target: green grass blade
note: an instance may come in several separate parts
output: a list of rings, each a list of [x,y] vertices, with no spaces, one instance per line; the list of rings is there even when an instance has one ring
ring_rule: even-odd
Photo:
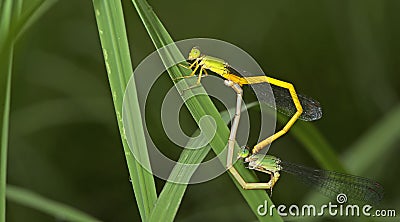
[[[1,163],[0,168],[0,219],[1,222],[5,221],[5,210],[6,206],[5,195],[6,190],[7,170],[7,154],[8,144],[9,122],[10,103],[11,85],[11,72],[13,52],[13,47],[9,47],[8,50],[3,51],[4,54],[0,57],[1,60],[0,65],[0,72],[5,74],[2,78],[1,87],[2,92],[0,98],[3,109],[1,111],[1,130],[0,159]]]
[[[0,91],[0,103],[3,108],[0,112],[1,120],[0,156],[0,221],[2,222],[6,221],[6,194],[7,172],[7,159],[8,147],[9,125],[10,104],[11,90],[11,83],[14,47],[15,40],[10,37],[10,32],[13,19],[17,19],[21,9],[22,1],[16,1],[8,0],[6,1],[2,1],[0,5],[1,12],[0,17]]]
[[[144,25],[152,40],[154,45],[158,48],[165,46],[174,42],[173,40],[166,30],[163,25],[154,12],[151,8],[151,7],[146,1],[142,0],[131,0],[134,5]]]
[[[6,1],[1,1],[0,7],[1,11],[0,18],[0,76],[0,102],[3,108],[1,111],[1,128],[0,175],[0,221],[5,221],[5,197],[6,189],[7,167],[7,157],[8,135],[10,104],[11,88],[11,82],[13,58],[13,50],[17,37],[15,34],[19,27],[28,27],[27,22],[33,23],[31,14],[27,14],[23,17],[21,14],[23,4],[22,0],[11,1],[13,0],[8,0]],[[35,4],[30,4],[25,9],[35,14],[35,18],[41,17],[46,10],[39,6],[34,8]]]
[[[18,16],[13,15],[13,19],[12,26],[9,27],[9,30],[3,30],[7,21],[6,17],[8,16],[7,3],[2,9],[1,16],[2,26],[0,32],[0,47],[3,47],[4,43],[18,40],[20,36],[46,12],[50,9],[50,7],[54,5],[58,0],[39,0],[25,1],[23,11],[22,10],[22,0],[18,0],[16,6],[18,12]]]
[[[13,47],[11,47],[3,53],[9,56],[4,55],[0,58],[3,62],[0,62],[0,72],[5,74],[6,79],[5,82],[5,87],[0,88],[2,89],[0,100],[3,105],[1,120],[1,139],[0,150],[1,148],[0,157],[1,164],[0,167],[0,221],[5,221],[5,210],[6,206],[5,195],[6,190],[7,170],[7,154],[8,144],[9,122],[10,103],[11,85],[11,72],[13,52]],[[4,85],[2,81],[1,86]],[[7,62],[9,64],[3,64]]]
[[[6,42],[11,40],[8,37],[11,27],[11,23],[13,15],[13,1],[9,0],[5,0],[0,2],[0,29],[0,52],[2,52],[2,54],[5,50],[6,52],[5,47],[11,43]]]
[[[188,185],[186,184],[178,184],[169,181],[178,181],[178,178],[184,178],[188,181],[195,172],[197,168],[197,164],[201,163],[207,155],[210,150],[211,150],[211,146],[208,145],[199,149],[184,149],[181,154],[178,162],[188,164],[193,164],[193,167],[184,166],[180,165],[175,166],[170,175],[167,182],[163,188],[158,199],[154,209],[151,214],[150,221],[157,221],[163,220],[168,221],[172,221],[176,215],[185,192]],[[231,121],[230,118],[229,113],[233,113],[234,109],[229,111],[225,111],[221,112],[221,117],[227,125]],[[189,141],[186,147],[199,147],[200,144],[204,144],[204,141],[198,139],[194,139]],[[258,104],[257,103],[253,103],[245,106],[248,109]],[[200,131],[198,130],[191,136],[197,135]]]
[[[59,0],[31,0],[30,1],[26,1],[25,0],[24,5],[26,5],[21,13],[17,22],[15,26],[12,30],[13,38],[17,39],[33,24]]]
[[[210,143],[212,148],[215,153],[220,153],[226,145],[229,134],[229,130],[222,119],[214,105],[208,96],[201,96],[192,97],[185,102],[185,103],[196,122],[199,123],[199,121],[203,116],[208,115],[212,117],[215,122],[215,126],[211,121],[204,121],[205,129],[217,126],[216,127],[216,133]],[[132,1],[146,28],[156,48],[159,48],[168,44],[173,43],[172,39],[146,1],[142,0],[134,0]],[[259,220],[282,221],[282,218],[275,212],[273,217],[262,217],[257,214],[257,207],[266,200],[271,204],[273,204],[266,192],[262,190],[256,190],[244,191],[236,181],[234,182]],[[249,182],[257,181],[255,174],[245,169],[242,165],[242,163],[239,163],[234,166],[243,177],[245,179]],[[168,70],[171,77],[173,80],[182,75],[179,69],[175,66]],[[170,54],[162,58],[165,61],[171,59],[167,57],[179,56],[183,57],[177,49],[172,49]],[[175,215],[171,215],[166,218],[173,218]],[[200,87],[195,89],[198,90],[205,90]],[[178,91],[183,89],[178,86]],[[185,74],[189,74],[187,70]],[[172,210],[171,214],[175,214]],[[163,202],[161,199],[159,202]]]
[[[394,143],[399,140],[400,130],[400,105],[398,105],[386,115],[376,124],[369,129],[355,144],[351,146],[348,150],[343,156],[343,161],[347,168],[352,172],[356,174],[362,174],[366,173],[366,170],[374,164],[376,164],[376,160],[390,153],[390,149],[395,149]]]
[[[61,203],[48,199],[30,191],[10,185],[7,185],[7,196],[8,200],[13,201],[17,203],[52,215],[60,220],[73,221],[99,221],[99,220],[83,212]]]
[[[136,160],[132,154],[127,143],[125,132],[122,120],[122,108],[123,98],[126,86],[130,77],[133,72],[126,33],[124,19],[121,2],[117,0],[107,1],[93,0],[94,8],[105,62],[113,98],[114,105],[126,159],[137,203],[143,221],[146,221],[156,200],[156,193],[153,175],[145,170]],[[128,116],[135,118],[128,124],[124,126],[131,128],[135,135],[128,135],[133,137],[133,149],[141,153],[143,161],[148,161],[144,164],[149,164],[146,141],[141,118],[140,110],[136,94],[133,94],[128,106],[133,108],[129,111],[134,114]],[[131,87],[135,87],[134,82]]]
[[[188,184],[179,184],[171,182],[167,182],[164,186],[162,191],[158,199],[152,212],[151,211],[150,221],[173,221],[175,217],[180,205]],[[207,155],[211,149],[210,145],[196,150],[190,149],[185,149],[181,154],[178,162],[188,164],[196,164],[201,162]],[[188,181],[198,167],[191,167],[179,165],[175,167],[170,174],[169,181],[176,181],[176,178],[186,178]],[[188,145],[189,146],[197,146],[197,148],[199,144],[204,144],[203,141],[198,140]]]

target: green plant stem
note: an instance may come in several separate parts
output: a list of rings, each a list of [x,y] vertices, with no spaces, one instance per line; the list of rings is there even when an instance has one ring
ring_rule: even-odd
[[[12,70],[14,49],[14,45],[18,38],[22,33],[25,30],[51,6],[56,1],[52,0],[30,1],[27,7],[25,7],[27,13],[21,13],[23,1],[21,0],[6,0],[0,2],[0,84],[0,103],[3,108],[0,113],[1,119],[0,170],[0,222],[4,222],[6,217],[5,214],[6,204],[5,200],[7,171],[7,157],[9,126],[10,101],[11,95],[11,88]]]
[[[30,0],[24,2],[25,8],[24,6],[24,11],[22,11],[18,17],[18,19],[14,26],[12,27],[11,34],[10,36],[14,39],[18,39],[29,27],[33,24],[59,0]]]
[[[94,9],[106,67],[110,84],[115,110],[122,142],[127,164],[132,184],[140,214],[143,221],[147,221],[154,204],[157,199],[153,175],[144,168],[133,156],[127,142],[125,132],[125,128],[130,128],[130,132],[135,132],[132,139],[133,143],[131,149],[141,155],[142,164],[150,166],[141,116],[136,90],[135,83],[129,85],[134,88],[131,92],[133,92],[128,101],[130,109],[129,111],[132,118],[124,127],[122,119],[122,107],[125,90],[129,79],[133,72],[127,38],[126,34],[124,18],[121,3],[119,0],[104,1],[100,0],[93,0]]]
[[[5,95],[2,99],[3,107],[2,113],[1,136],[1,150],[0,157],[1,155],[0,175],[1,173],[0,180],[0,220],[1,222],[5,221],[6,197],[5,198],[7,175],[7,155],[9,127],[9,117],[10,105],[11,83],[11,72],[13,52],[13,47],[10,46],[6,52],[7,56],[1,56],[2,60],[8,63],[8,65],[2,66],[8,68],[6,76],[6,82],[5,91]],[[7,60],[3,60],[4,57],[8,57]],[[0,62],[0,66],[1,66],[3,62]]]
[[[12,18],[16,18],[19,14],[22,2],[16,1],[8,0],[0,3],[1,11],[0,20],[0,72],[1,76],[0,83],[0,103],[3,108],[1,111],[1,121],[0,166],[0,222],[4,222],[6,219],[6,196],[7,170],[7,158],[8,148],[9,126],[10,103],[11,91],[11,83],[12,69],[14,46],[14,40],[9,37]]]

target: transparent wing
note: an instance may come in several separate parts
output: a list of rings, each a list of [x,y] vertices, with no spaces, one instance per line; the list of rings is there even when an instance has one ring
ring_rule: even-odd
[[[338,194],[346,194],[348,201],[356,203],[365,203],[374,205],[378,203],[382,200],[384,192],[383,187],[378,183],[369,179],[357,176],[319,169],[315,169],[291,163],[283,161],[279,164],[282,166],[282,171],[295,175],[305,183],[317,188],[323,194],[335,200]]]
[[[297,111],[291,96],[288,90],[284,88],[276,86],[271,84],[270,86],[272,90],[273,98],[271,94],[269,89],[268,83],[258,83],[254,84],[249,85],[253,90],[259,99],[264,103],[272,107],[277,109],[281,113],[290,117],[294,115],[296,111]],[[299,94],[298,93],[298,97],[303,108],[303,112],[298,119],[305,121],[312,121],[320,119],[322,116],[322,109],[319,102],[309,97]],[[238,75],[244,77],[257,76],[249,72],[243,71],[237,68],[228,67],[228,70],[233,74]]]
[[[291,96],[288,90],[274,85],[270,85],[275,99],[275,106],[278,111],[285,115],[290,117],[294,115],[296,111],[297,111]],[[319,102],[309,97],[305,96],[301,94],[298,94],[298,98],[301,104],[304,112],[300,115],[299,119],[306,121],[314,121],[320,119],[322,116],[322,110]],[[269,99],[265,98],[269,95],[263,93],[263,84],[251,84],[250,86],[261,95],[265,95],[265,97],[260,97],[264,99],[260,102],[269,103]]]

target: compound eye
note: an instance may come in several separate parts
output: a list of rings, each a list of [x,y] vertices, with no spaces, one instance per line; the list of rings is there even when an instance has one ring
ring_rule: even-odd
[[[248,147],[243,147],[241,151],[239,152],[238,157],[239,158],[246,158],[247,160],[247,156],[248,157],[250,153],[249,149],[246,148]]]

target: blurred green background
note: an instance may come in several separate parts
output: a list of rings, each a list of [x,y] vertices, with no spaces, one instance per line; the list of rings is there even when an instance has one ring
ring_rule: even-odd
[[[356,174],[377,180],[384,186],[386,195],[379,208],[400,209],[400,192],[397,188],[399,184],[400,162],[396,159],[399,155],[400,126],[400,41],[400,13],[400,0],[311,0],[299,1],[293,0],[275,1],[269,0],[248,2],[238,1],[194,1],[173,0],[169,1],[148,1],[175,40],[203,37],[220,39],[237,45],[255,58],[266,73],[272,73],[274,77],[292,82],[298,90],[320,101],[323,108],[323,118],[313,124],[343,160],[356,147],[372,138],[373,152],[368,148],[372,161],[365,162],[363,170]],[[8,173],[8,183],[29,189],[49,198],[71,205],[105,221],[139,221],[140,219],[130,183],[117,125],[91,1],[70,0],[58,2],[33,26],[23,36],[16,46],[12,88],[11,119]],[[203,221],[207,219],[222,221],[247,221],[256,219],[229,177],[225,174],[204,184],[189,185],[176,219],[180,221]],[[123,1],[128,34],[134,66],[155,50],[131,2]],[[290,133],[271,147],[269,152],[284,159],[310,166],[319,167],[313,158]],[[310,190],[289,177],[284,176],[275,189],[272,198],[275,204],[289,204],[301,202]],[[59,219],[8,201],[7,214],[8,221],[53,221]],[[176,154],[176,146],[166,142],[159,119],[161,100],[155,95],[154,106],[146,115],[153,125],[148,125],[154,138],[166,144],[162,151]],[[173,85],[168,77],[159,80],[155,94],[165,92]],[[182,108],[181,122],[186,123],[190,132],[196,128],[191,116]],[[347,160],[346,169],[350,172],[358,171]],[[157,179],[157,190],[161,190],[164,181]]]

